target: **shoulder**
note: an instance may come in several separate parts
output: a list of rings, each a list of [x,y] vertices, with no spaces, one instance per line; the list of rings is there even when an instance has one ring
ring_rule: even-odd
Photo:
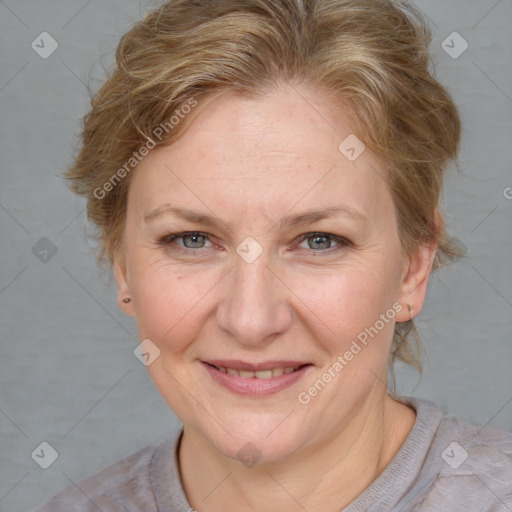
[[[508,482],[512,482],[512,442],[512,433],[488,426],[478,426],[454,416],[445,416],[441,422],[438,430],[437,437],[444,442],[450,441],[441,454],[446,466],[452,471],[457,470],[463,473],[471,470],[475,472],[490,472],[497,477],[501,474],[508,477]]]
[[[399,498],[400,510],[431,512],[446,510],[453,512],[467,512],[471,510],[482,512],[512,512],[512,433],[487,426],[479,426],[452,415],[444,416],[437,404],[428,399],[408,396],[397,396],[396,399],[413,407],[417,414],[416,422],[407,440],[396,458],[399,469],[395,466],[393,476],[404,481],[407,488]],[[403,476],[405,470],[411,477]],[[391,485],[388,480],[385,485]]]
[[[99,472],[80,481],[73,483],[46,503],[31,512],[96,512],[100,510],[107,512],[125,512],[129,510],[143,510],[147,512],[156,512],[157,508],[151,485],[151,463],[159,449],[164,449],[173,442],[171,438],[163,442],[145,447],[130,455],[106,467]],[[129,509],[124,506],[129,505]]]
[[[444,416],[440,423],[427,460],[429,464],[438,469],[437,476],[425,502],[426,509],[429,502],[439,504],[443,502],[450,503],[450,510],[468,510],[469,504],[475,510],[493,512],[510,511],[512,507],[512,433],[486,426],[478,426],[454,416]]]

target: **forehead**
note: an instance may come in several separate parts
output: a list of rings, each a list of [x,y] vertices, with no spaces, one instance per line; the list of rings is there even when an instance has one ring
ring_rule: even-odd
[[[335,109],[321,94],[305,88],[283,86],[278,89],[257,97],[248,97],[232,93],[225,93],[207,104],[182,138],[173,145],[175,154],[185,151],[192,145],[196,148],[195,159],[207,158],[214,166],[221,167],[225,163],[231,166],[238,165],[239,174],[253,176],[256,168],[259,174],[272,168],[257,164],[262,157],[271,161],[308,161],[313,155],[319,164],[331,162],[339,156],[338,145],[341,139],[352,131],[348,115],[340,108]]]
[[[255,99],[229,93],[217,97],[205,106],[180,138],[170,146],[156,148],[140,163],[134,175],[130,193],[145,211],[188,198],[198,205],[214,200],[220,210],[239,206],[272,212],[279,208],[288,209],[299,201],[304,206],[332,206],[341,201],[369,211],[387,198],[383,167],[366,150],[354,161],[350,161],[339,149],[339,144],[350,136],[354,141],[353,125],[347,112],[333,104],[319,93],[308,89],[287,87]]]

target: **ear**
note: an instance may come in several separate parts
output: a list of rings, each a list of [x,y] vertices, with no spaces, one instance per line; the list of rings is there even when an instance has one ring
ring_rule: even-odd
[[[404,270],[402,274],[402,282],[400,286],[398,301],[404,306],[401,311],[396,314],[396,322],[405,322],[411,320],[411,312],[413,316],[418,315],[422,309],[425,300],[428,282],[434,259],[438,245],[435,243],[430,245],[420,245],[414,253],[410,257],[404,266]],[[413,307],[412,311],[409,310],[409,305]]]
[[[114,262],[114,270],[115,278],[118,290],[118,304],[123,312],[130,316],[135,317],[135,313],[133,305],[133,301],[128,279],[125,260],[122,256]],[[126,303],[123,299],[132,299]]]

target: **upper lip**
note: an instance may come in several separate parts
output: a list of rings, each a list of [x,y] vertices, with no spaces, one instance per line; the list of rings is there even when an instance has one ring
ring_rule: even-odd
[[[251,363],[240,360],[205,360],[204,362],[217,367],[231,368],[232,369],[246,371],[262,371],[277,368],[299,367],[310,363],[306,361],[278,360],[274,360],[255,363]]]

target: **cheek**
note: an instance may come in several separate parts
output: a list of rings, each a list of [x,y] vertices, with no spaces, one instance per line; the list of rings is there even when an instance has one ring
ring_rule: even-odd
[[[339,338],[345,338],[357,334],[357,330],[365,327],[371,320],[372,324],[380,313],[384,313],[392,305],[393,297],[392,291],[394,285],[386,283],[385,272],[382,271],[381,264],[376,260],[372,265],[362,261],[355,261],[339,267],[308,274],[296,274],[290,277],[290,287],[306,306],[309,315],[318,317],[317,323],[325,325],[327,331]]]
[[[375,381],[375,375],[380,375],[387,360],[393,337],[395,312],[392,307],[396,297],[394,291],[396,286],[391,277],[390,269],[385,268],[385,259],[372,258],[367,260],[355,260],[329,272],[318,272],[316,276],[296,277],[297,294],[308,307],[302,308],[307,319],[304,323],[311,327],[318,346],[321,346],[327,358],[324,362],[327,366],[335,362],[341,355],[343,369],[336,373],[339,383],[348,386],[359,386],[364,389]]]
[[[386,268],[386,259],[370,254],[363,254],[346,260],[343,264],[330,268],[307,267],[281,268],[280,277],[289,289],[287,302],[299,317],[296,328],[302,326],[311,332],[317,343],[332,354],[342,354],[352,341],[366,328],[374,325],[379,316],[392,306],[394,285],[390,280],[391,269]],[[187,359],[193,358],[194,340],[198,338],[208,321],[215,317],[215,309],[225,297],[219,295],[221,289],[228,290],[221,282],[226,270],[196,266],[180,267],[167,262],[162,258],[152,258],[140,253],[132,262],[131,278],[140,340],[148,338],[158,345],[161,351],[176,356],[189,350]],[[386,335],[388,325],[381,334]]]
[[[161,262],[156,262],[149,265],[135,267],[135,271],[132,276],[135,290],[133,294],[140,340],[148,338],[158,345],[161,350],[176,352],[183,351],[201,328],[208,315],[208,295],[214,287],[216,280],[214,275],[210,272],[184,272],[168,264]]]

